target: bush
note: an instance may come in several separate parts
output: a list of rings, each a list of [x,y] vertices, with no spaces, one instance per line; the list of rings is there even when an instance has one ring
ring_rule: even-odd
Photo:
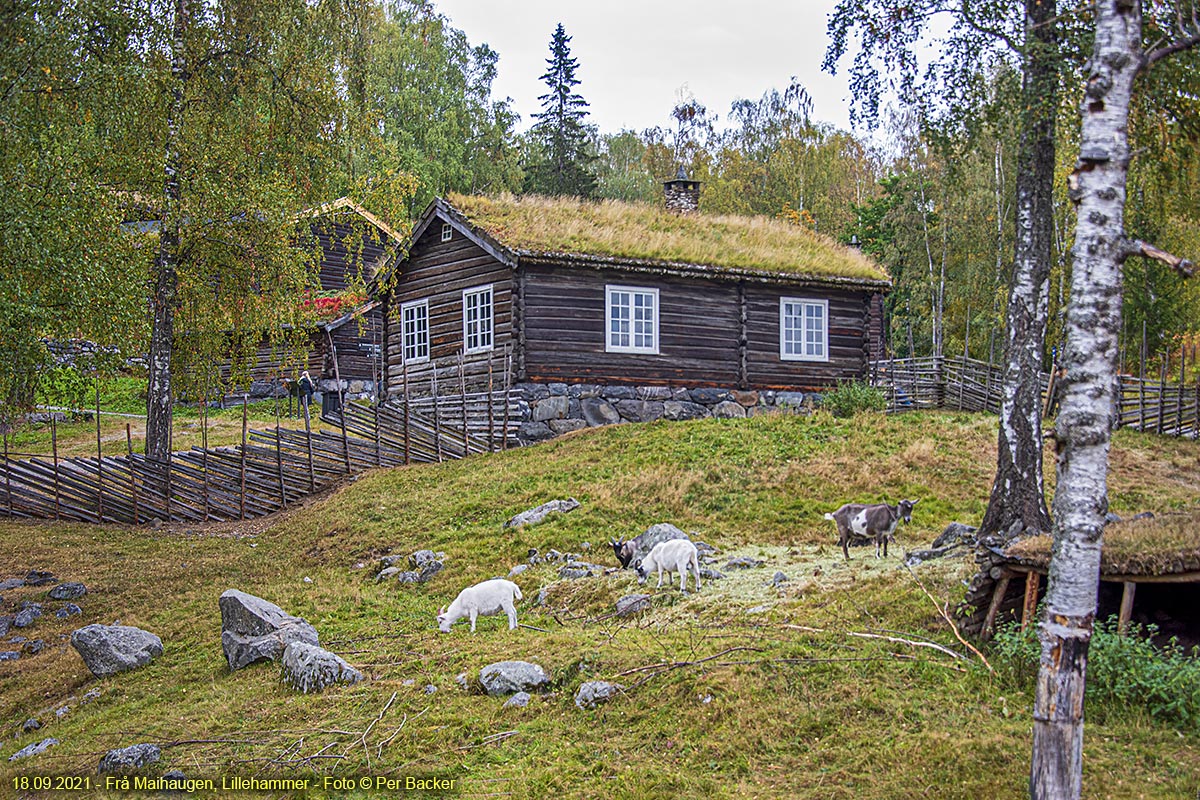
[[[1089,649],[1086,682],[1086,701],[1092,709],[1098,703],[1117,713],[1128,708],[1142,708],[1153,718],[1164,722],[1191,725],[1200,724],[1200,663],[1195,647],[1190,655],[1173,638],[1160,647],[1150,639],[1157,633],[1157,626],[1131,623],[1125,636],[1119,636],[1116,616],[1095,625]],[[1035,628],[1031,625],[1024,634],[1016,623],[1000,627],[993,643],[996,666],[1019,682],[1032,686],[1036,680],[1040,651]]]
[[[886,397],[881,390],[862,382],[839,382],[835,388],[824,393],[821,397],[821,406],[837,417],[848,417],[862,411],[881,411],[886,409],[887,405]]]

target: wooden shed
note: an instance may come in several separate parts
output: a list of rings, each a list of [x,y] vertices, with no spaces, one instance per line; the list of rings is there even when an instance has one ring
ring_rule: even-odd
[[[411,246],[386,295],[387,394],[425,385],[432,372],[457,384],[459,368],[473,386],[505,369],[533,403],[549,397],[625,399],[652,403],[736,400],[747,411],[776,393],[815,392],[864,375],[883,304],[874,299],[891,287],[886,272],[861,252],[777,219],[672,212],[652,205],[539,198],[450,196],[433,202],[415,225]],[[553,420],[572,416],[554,402]]]
[[[1154,515],[1149,514],[1110,524],[1105,529],[1100,571],[1096,619],[1103,620],[1116,615],[1121,631],[1131,622],[1155,626],[1164,638],[1174,636],[1187,647],[1200,644],[1200,511]],[[1052,545],[1051,537],[1045,535],[1017,541],[1004,548],[984,548],[976,555],[982,569],[972,581],[960,614],[963,632],[989,638],[999,624],[1017,619],[1024,626],[1036,623],[1035,611],[1045,595]]]

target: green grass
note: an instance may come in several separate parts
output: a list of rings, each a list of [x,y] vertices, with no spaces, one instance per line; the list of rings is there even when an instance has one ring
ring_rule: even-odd
[[[448,201],[467,218],[511,249],[539,253],[561,253],[612,258],[676,262],[718,268],[887,281],[887,272],[867,256],[824,235],[774,218],[700,214],[675,214],[649,204],[507,195],[488,197],[451,194]]]
[[[0,665],[0,725],[8,734],[1,756],[50,735],[63,742],[40,758],[0,766],[4,787],[18,774],[92,773],[105,749],[147,741],[166,743],[161,769],[180,768],[190,776],[443,775],[459,779],[464,796],[572,797],[1018,798],[1026,795],[1032,700],[1030,685],[924,648],[848,635],[875,631],[962,649],[916,581],[895,557],[879,562],[859,548],[845,564],[824,512],[850,500],[922,498],[911,525],[897,532],[900,547],[924,547],[952,519],[976,523],[984,508],[995,450],[995,418],[941,413],[835,419],[826,414],[618,426],[575,434],[542,445],[453,463],[369,472],[351,485],[275,520],[159,529],[0,523],[0,578],[36,567],[89,585],[82,618],[42,617],[28,633],[47,641],[46,652]],[[481,618],[478,633],[437,634],[434,613],[468,583],[505,573],[533,548],[578,552],[590,541],[592,561],[616,564],[604,543],[668,520],[724,550],[766,559],[763,569],[735,572],[687,597],[655,591],[651,610],[639,620],[610,617],[614,600],[639,588],[630,573],[557,584],[551,564],[521,574],[520,622],[546,630],[506,631],[502,618]],[[1200,782],[1200,732],[1159,723],[1133,706],[1108,706],[1086,730],[1084,796],[1123,798],[1193,797]],[[228,673],[221,651],[217,597],[230,587],[260,595],[313,622],[325,645],[368,673],[369,682],[302,697],[282,687],[273,664]],[[1114,443],[1113,495],[1139,499],[1119,512],[1196,508],[1200,445],[1123,432]],[[82,624],[118,620],[162,635],[165,654],[148,668],[96,681],[63,638]],[[461,691],[453,677],[505,658],[533,659],[547,668],[555,685],[524,710],[502,709],[502,701]],[[423,587],[372,582],[377,556],[424,547],[446,552],[446,569]],[[940,602],[956,603],[973,565],[962,559],[923,565],[916,574]],[[535,527],[503,532],[501,522],[522,509],[566,495],[580,499],[583,508]],[[574,707],[573,692],[586,679],[616,679],[627,693],[593,712]],[[28,588],[4,593],[5,606],[44,594]],[[20,723],[35,714],[46,727],[19,735]],[[692,666],[634,671],[660,662],[695,662]],[[769,583],[777,569],[791,578],[779,589]],[[534,605],[539,590],[550,585],[545,608]]]

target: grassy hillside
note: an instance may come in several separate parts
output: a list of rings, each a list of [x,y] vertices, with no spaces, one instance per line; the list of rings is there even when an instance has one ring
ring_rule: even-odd
[[[16,774],[91,773],[106,749],[148,741],[166,745],[161,766],[195,776],[454,776],[464,796],[579,797],[1018,798],[1026,793],[1032,698],[1028,686],[932,648],[849,635],[864,632],[935,643],[966,654],[923,591],[953,606],[973,565],[961,560],[923,565],[912,575],[895,556],[878,562],[862,547],[844,564],[824,512],[850,500],[921,498],[912,524],[897,533],[901,547],[924,547],[950,520],[977,522],[984,508],[995,450],[995,419],[960,413],[833,419],[825,415],[627,425],[582,432],[544,445],[452,463],[376,472],[278,519],[205,527],[134,528],[0,523],[0,579],[36,568],[88,584],[83,616],[61,621],[48,613],[22,635],[46,640],[45,652],[0,665],[0,757],[49,735],[62,743],[39,757],[0,766],[5,788]],[[590,541],[590,560],[616,564],[605,543],[666,520],[721,548],[722,581],[707,581],[699,595],[659,590],[647,615],[622,621],[611,615],[614,600],[638,588],[631,573],[554,584],[556,564],[533,567],[516,579],[525,593],[519,621],[537,628],[508,632],[502,618],[481,618],[478,633],[438,634],[433,617],[462,587],[524,562],[530,547],[577,552]],[[1089,706],[1084,785],[1086,797],[1177,797],[1194,795],[1200,776],[1200,731],[1169,728],[1131,707]],[[230,675],[221,653],[217,597],[231,586],[263,597],[314,623],[325,645],[368,673],[370,681],[306,697],[282,687],[276,666],[262,663]],[[1198,507],[1200,444],[1120,432],[1113,454],[1112,503],[1118,514]],[[77,626],[116,619],[160,634],[166,653],[149,667],[103,680],[93,679],[65,638]],[[535,660],[550,672],[555,688],[523,709],[502,709],[502,700],[462,691],[453,678],[503,658]],[[427,548],[446,552],[446,569],[423,587],[372,582],[378,555]],[[547,500],[571,495],[583,508],[531,529],[501,531],[505,518]],[[574,707],[574,691],[588,679],[617,680],[626,694],[591,712]],[[752,555],[767,562],[756,570],[725,570],[727,555]],[[42,588],[2,592],[4,607],[45,596]],[[25,735],[19,725],[33,715],[45,726]],[[535,605],[539,590],[552,584],[545,607]],[[790,578],[777,589],[770,580],[777,569]]]

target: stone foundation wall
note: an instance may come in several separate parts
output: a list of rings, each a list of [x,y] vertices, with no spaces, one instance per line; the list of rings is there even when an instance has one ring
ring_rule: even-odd
[[[705,418],[740,418],[775,412],[810,413],[821,401],[818,393],[744,390],[716,388],[676,388],[656,386],[613,386],[555,383],[545,384],[519,383],[514,388],[519,439],[524,444],[542,441],[564,433],[590,427],[629,422],[647,422],[659,419],[682,420]]]

